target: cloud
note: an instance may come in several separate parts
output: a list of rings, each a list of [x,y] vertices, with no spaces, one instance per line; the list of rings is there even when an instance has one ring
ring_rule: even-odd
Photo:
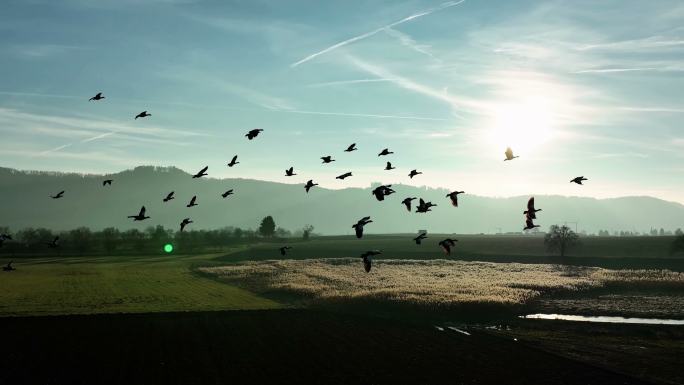
[[[684,40],[680,39],[672,39],[659,36],[653,36],[645,38],[610,42],[594,44],[579,45],[574,48],[579,51],[596,50],[610,50],[629,51],[651,49],[674,48],[684,46]]]
[[[360,79],[346,80],[325,82],[309,84],[307,87],[317,88],[320,87],[325,87],[345,85],[349,85],[366,83],[387,82],[391,82],[397,79],[379,78],[375,78],[371,79]]]
[[[426,56],[435,61],[441,63],[442,61],[438,59],[428,50],[431,46],[418,44],[411,36],[405,33],[396,30],[391,28],[387,28],[383,31],[390,36],[396,38],[400,43],[400,44],[413,50],[414,51]]]
[[[684,67],[649,67],[633,68],[626,67],[628,68],[598,68],[581,70],[572,72],[576,74],[595,73],[610,73],[633,72],[644,72],[648,71],[665,72],[677,72],[684,71]]]
[[[39,44],[37,45],[22,45],[16,46],[15,50],[20,54],[26,56],[36,58],[40,58],[57,55],[70,53],[76,50],[81,50],[86,48],[77,46],[56,44]]]

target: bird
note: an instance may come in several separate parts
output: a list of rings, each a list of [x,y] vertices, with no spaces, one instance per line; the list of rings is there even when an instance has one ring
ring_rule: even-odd
[[[431,207],[437,206],[438,205],[431,203],[433,202],[425,202],[421,197],[419,200],[419,204],[416,209],[417,214],[418,213],[425,213],[431,211]]]
[[[330,163],[336,161],[330,156],[324,156],[320,158],[324,164]]]
[[[409,212],[411,211],[411,201],[417,199],[416,197],[407,197],[400,203],[404,204]]]
[[[294,173],[293,167],[289,167],[291,168],[285,170],[285,175],[288,176],[293,176],[298,175]]]
[[[345,152],[349,152],[356,151],[357,150],[356,145],[356,143],[353,143],[347,147],[348,148],[344,150]]]
[[[391,170],[397,168],[392,166],[391,162],[386,162],[386,166],[384,170]]]
[[[147,112],[148,111],[144,111],[136,115],[134,119],[137,120],[139,118],[144,118],[152,115]]]
[[[395,192],[391,187],[393,185],[382,185],[372,190],[372,194],[375,196],[378,201],[383,201],[385,196],[386,196],[390,195]]]
[[[233,191],[235,190],[231,189],[221,194],[222,197],[225,198],[230,195],[233,195]]]
[[[449,197],[453,206],[456,207],[458,207],[458,195],[464,193],[464,191],[454,191],[446,195],[446,197]]]
[[[167,202],[176,198],[174,196],[174,191],[169,192],[171,193],[166,194],[168,195],[163,199],[163,202]]]
[[[288,246],[284,246],[279,248],[280,254],[283,256],[285,256],[287,252],[287,250],[289,250],[293,247]]]
[[[458,242],[458,240],[448,238],[439,242],[438,244],[444,251],[446,255],[450,255],[451,249],[451,247],[455,246],[455,242]]]
[[[196,197],[197,199],[196,195],[192,197],[191,200],[191,201],[185,206],[189,208],[190,207],[196,206],[199,204],[196,204]]]
[[[58,194],[50,196],[53,199],[57,199],[62,198],[65,192],[64,189],[62,192],[61,190]]]
[[[105,98],[106,97],[102,96],[102,92],[98,92],[97,94],[89,99],[89,101],[97,101],[101,100]]]
[[[263,129],[251,129],[245,136],[250,140],[251,140],[258,136],[261,131],[262,133]]]
[[[308,193],[311,188],[318,185],[317,183],[313,183],[313,181],[312,180],[308,180],[304,187],[307,193]]]
[[[534,204],[534,197],[531,197],[528,201],[527,206],[527,210],[522,213],[528,218],[532,219],[536,219],[536,212],[543,211],[540,209],[535,209]]]
[[[13,261],[9,261],[6,266],[3,266],[3,271],[12,271],[16,270],[12,265]]]
[[[373,222],[370,218],[370,216],[366,216],[357,221],[358,222],[351,227],[355,229],[356,237],[358,238],[362,238],[363,234],[363,229],[366,224]]]
[[[346,178],[350,176],[352,176],[352,172],[347,172],[343,174],[336,177],[336,179],[344,180]]]
[[[111,185],[113,181],[112,179],[107,179],[102,182],[102,186],[108,185],[112,186]]]
[[[382,150],[378,155],[379,156],[385,156],[391,154],[393,154],[394,153],[388,150],[390,149],[386,148]]]
[[[514,156],[513,153],[512,149],[509,146],[505,152],[506,159],[503,160],[505,161],[509,161],[515,159],[513,158],[517,158],[520,156]]]
[[[381,251],[377,250],[373,250],[371,251],[367,251],[361,254],[360,258],[361,257],[363,261],[364,268],[367,273],[370,272],[372,263],[372,258],[373,256],[381,254]]]
[[[421,245],[422,240],[427,238],[427,233],[423,232],[422,232],[415,238],[413,238],[413,239],[417,245]]]
[[[141,221],[149,218],[151,217],[144,215],[146,214],[146,210],[145,206],[142,206],[138,214],[136,215],[128,216],[128,218],[133,218],[135,222],[136,221]]]
[[[580,177],[573,178],[570,182],[570,183],[574,183],[573,182],[580,185],[584,185],[583,184],[582,182],[588,180],[588,179],[583,176],[578,176]]]
[[[540,227],[539,225],[535,225],[533,222],[533,219],[528,216],[526,219],[526,225],[523,229],[523,231],[534,229],[536,227]]]
[[[194,222],[189,218],[184,218],[180,224],[180,231],[182,232],[187,225]]]
[[[408,176],[412,179],[413,177],[417,175],[422,174],[422,172],[418,172],[417,170],[413,169],[409,174]]]
[[[60,237],[58,236],[57,236],[50,242],[46,242],[46,244],[48,247],[49,248],[56,248],[59,246],[58,242]]]
[[[227,165],[228,167],[232,167],[241,162],[237,162],[237,160],[238,156],[236,154],[232,159]]]
[[[208,170],[208,166],[206,166],[203,168],[197,173],[192,176],[192,178],[200,178],[204,176],[209,175],[205,172]]]

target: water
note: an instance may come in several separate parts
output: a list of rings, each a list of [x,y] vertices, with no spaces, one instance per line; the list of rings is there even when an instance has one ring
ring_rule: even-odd
[[[613,316],[588,316],[574,315],[552,314],[529,314],[531,315],[520,316],[520,318],[529,319],[561,320],[586,322],[609,323],[634,324],[672,325],[684,325],[684,320],[648,318],[629,318]]]

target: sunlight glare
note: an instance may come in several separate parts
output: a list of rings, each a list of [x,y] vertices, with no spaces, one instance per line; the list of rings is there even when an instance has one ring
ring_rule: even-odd
[[[502,153],[509,145],[516,154],[528,154],[551,139],[553,131],[552,109],[549,103],[540,97],[533,97],[520,102],[499,104],[494,108],[492,120],[487,130],[486,137],[488,152],[493,148]]]

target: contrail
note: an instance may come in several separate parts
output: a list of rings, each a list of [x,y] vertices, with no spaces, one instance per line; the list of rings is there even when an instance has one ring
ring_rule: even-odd
[[[299,110],[273,110],[273,112],[280,112],[301,114],[318,115],[338,116],[355,117],[385,118],[392,119],[424,120],[433,121],[446,121],[449,120],[444,118],[424,117],[417,116],[397,115],[366,114],[358,113],[352,113],[330,112],[311,111]]]
[[[320,51],[310,55],[290,65],[292,69],[321,55],[332,51],[338,48],[372,36],[385,30],[412,20],[425,16],[444,9],[458,5],[464,2],[466,0],[462,0],[458,1],[451,1],[444,3],[439,6],[407,17],[369,32],[351,38],[335,44]]]

